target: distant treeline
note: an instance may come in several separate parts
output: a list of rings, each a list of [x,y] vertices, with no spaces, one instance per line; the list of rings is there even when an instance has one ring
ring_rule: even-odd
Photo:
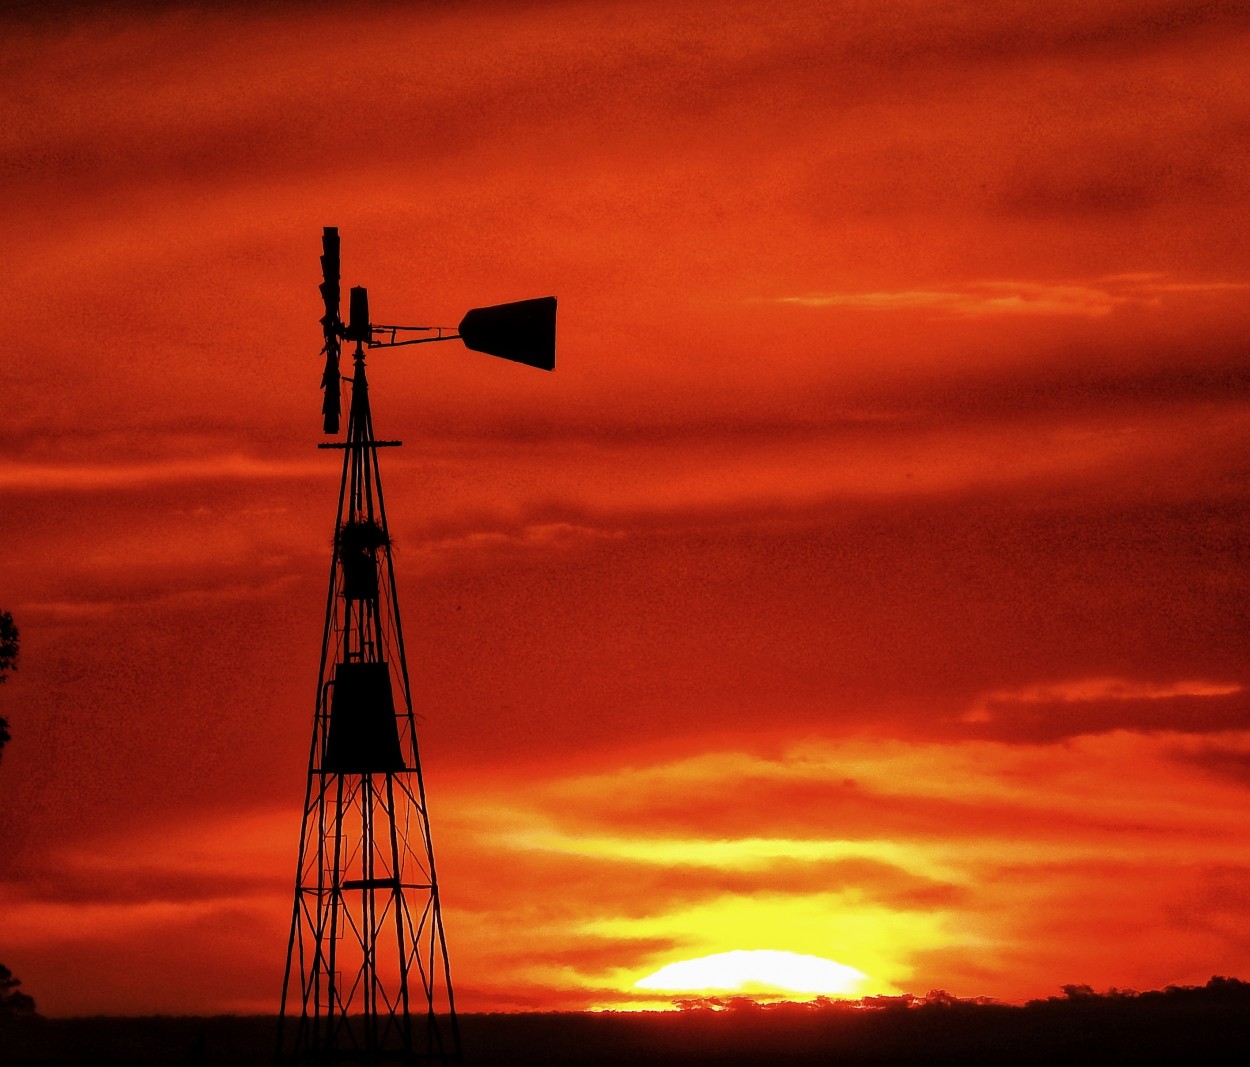
[[[823,997],[801,1002],[784,1001],[760,1002],[748,996],[713,997],[680,999],[674,1002],[680,1011],[726,1011],[803,1013],[818,1012],[860,1012],[866,1009],[878,1011],[980,1007],[1013,1008],[1017,1011],[1057,1005],[1069,1006],[1076,1002],[1087,1008],[1101,1003],[1140,1000],[1149,1003],[1231,1003],[1250,1004],[1250,984],[1235,978],[1214,976],[1203,986],[1170,985],[1161,990],[1141,992],[1113,987],[1099,993],[1090,986],[1070,984],[1059,987],[1062,995],[1028,1001],[1024,1008],[1009,1005],[990,997],[961,998],[942,990],[932,990],[925,995],[870,996],[858,999],[835,999]]]
[[[464,1067],[571,1067],[590,1064],[617,1067],[638,1064],[733,1067],[776,1065],[780,1067],[908,1067],[1097,1065],[1106,1067],[1250,1063],[1250,983],[1218,976],[1202,986],[1139,992],[1113,989],[1101,993],[1081,984],[1062,987],[1062,995],[1015,1007],[983,998],[961,999],[939,990],[922,997],[874,997],[859,1001],[761,1004],[739,997],[687,1001],[681,1011],[646,1013],[556,1013],[461,1015]],[[273,1063],[277,1021],[271,1017],[27,1019],[0,1025],[0,1064],[48,1067],[89,1064],[101,1067],[179,1065],[256,1067]]]

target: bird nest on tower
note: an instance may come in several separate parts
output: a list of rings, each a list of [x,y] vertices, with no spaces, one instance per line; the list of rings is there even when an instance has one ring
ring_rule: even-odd
[[[342,593],[346,598],[354,600],[371,600],[377,598],[379,591],[378,568],[378,550],[384,548],[390,552],[390,539],[384,528],[371,520],[353,520],[344,523],[339,527],[335,537],[337,558],[342,569]]]
[[[362,550],[375,551],[379,548],[390,548],[391,542],[388,534],[377,522],[370,520],[354,520],[343,523],[338,529],[335,539],[336,547],[347,550]]]

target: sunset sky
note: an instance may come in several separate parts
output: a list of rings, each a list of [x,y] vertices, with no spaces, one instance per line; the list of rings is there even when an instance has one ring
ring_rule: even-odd
[[[1074,983],[1142,989],[1250,974],[1250,17],[1245,3],[1100,0],[984,4],[899,1],[289,3],[6,4],[0,22],[4,359],[0,369],[0,603],[22,630],[21,662],[0,693],[13,738],[0,761],[0,957],[46,1014],[276,1012],[286,947],[341,455],[320,450],[320,229],[340,227],[344,285],[367,285],[375,321],[455,324],[468,307],[554,293],[560,309],[557,371],[551,375],[443,344],[369,355],[377,433],[405,444],[381,456],[457,1003],[465,1011],[664,1006],[683,993],[636,986],[667,965],[746,950],[799,953],[863,973],[857,994],[946,991],[1020,1001]]]

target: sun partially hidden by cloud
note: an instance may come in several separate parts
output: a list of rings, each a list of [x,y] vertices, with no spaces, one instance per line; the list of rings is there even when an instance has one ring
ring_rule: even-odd
[[[735,950],[669,964],[635,983],[636,988],[653,991],[702,994],[736,993],[767,997],[782,996],[848,996],[857,993],[869,977],[855,968],[822,957],[785,951],[761,950]]]

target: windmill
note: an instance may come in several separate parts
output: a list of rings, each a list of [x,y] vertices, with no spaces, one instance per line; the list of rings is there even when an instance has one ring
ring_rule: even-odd
[[[351,288],[347,323],[340,316],[340,248],[337,228],[325,227],[322,240],[323,428],[328,435],[339,433],[342,384],[339,367],[343,341],[355,345],[345,440],[318,445],[344,451],[330,575],[278,1035],[278,1059],[287,1063],[433,1064],[458,1062],[460,1051],[450,971],[377,451],[400,443],[375,438],[365,371],[364,350],[459,339],[467,348],[546,370],[554,369],[556,300],[549,297],[469,310],[457,328],[373,325],[369,320],[367,290]]]

